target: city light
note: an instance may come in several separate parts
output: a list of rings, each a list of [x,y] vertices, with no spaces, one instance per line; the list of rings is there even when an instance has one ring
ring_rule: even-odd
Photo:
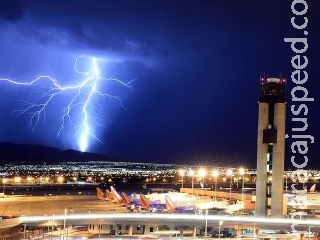
[[[15,178],[14,176],[14,182],[16,183],[20,183],[21,181],[21,177],[20,176],[16,176]]]
[[[193,177],[195,174],[195,173],[191,168],[188,173],[189,175],[189,176]]]
[[[60,183],[63,183],[64,181],[64,177],[62,176],[58,176],[57,180],[59,184]]]
[[[199,176],[203,178],[204,177],[206,176],[206,170],[204,168],[200,168],[202,169],[199,169],[198,174],[199,172]]]
[[[216,169],[215,168],[212,172],[212,176],[215,178],[217,178],[219,175],[219,171]]]
[[[185,174],[185,170],[183,169],[179,169],[179,171],[178,171],[180,176],[182,176],[182,178]]]
[[[92,177],[91,176],[87,178],[87,182],[92,182]]]
[[[60,176],[64,178],[64,182],[72,181],[75,182],[79,181],[80,182],[86,181],[91,176],[93,181],[107,182],[110,178],[114,180],[119,179],[123,180],[124,179],[137,178],[144,182],[148,179],[152,181],[153,177],[157,175],[157,181],[162,182],[164,178],[169,182],[173,181],[178,175],[180,178],[179,170],[182,169],[181,165],[177,166],[173,164],[158,164],[122,162],[107,162],[92,161],[88,162],[58,163],[57,164],[45,165],[4,165],[0,166],[0,171],[2,173],[2,179],[6,178],[9,183],[18,184],[18,182],[14,182],[14,176],[21,176],[21,182],[40,183],[58,182],[58,177]],[[188,181],[195,183],[195,180],[203,181],[204,176],[209,178],[205,179],[213,181],[217,178],[218,183],[229,181],[232,169],[229,170],[225,168],[210,167],[197,169],[189,166],[185,166],[184,179],[184,186],[187,180]],[[239,168],[237,172],[233,171],[232,175],[236,174],[238,180],[243,177],[245,183],[247,182],[254,183],[255,181],[256,169],[249,170],[244,168]],[[308,170],[308,175],[312,176],[311,181],[320,179],[320,173],[316,170]],[[291,171],[287,171],[285,176],[290,176]],[[291,181],[289,177],[287,181]]]
[[[226,174],[228,176],[232,176],[233,174],[233,170],[231,169],[227,169]]]

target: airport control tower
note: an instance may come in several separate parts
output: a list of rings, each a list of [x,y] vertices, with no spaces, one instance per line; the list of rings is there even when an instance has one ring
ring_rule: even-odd
[[[286,104],[285,94],[286,84],[286,80],[277,78],[261,78],[260,86],[259,109],[258,131],[257,154],[257,169],[256,192],[256,214],[259,216],[264,216],[281,217],[285,214],[283,204],[284,163],[285,141],[285,126]]]

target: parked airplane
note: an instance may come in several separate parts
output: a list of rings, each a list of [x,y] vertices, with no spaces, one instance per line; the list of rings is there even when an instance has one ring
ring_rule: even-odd
[[[124,201],[124,200],[120,195],[115,189],[113,186],[110,186],[111,193],[112,193],[116,202],[117,203],[122,205],[126,205]]]
[[[165,204],[163,204],[158,201],[150,201],[145,195],[141,194],[136,194],[131,197],[130,197],[125,193],[123,192],[121,193],[122,197],[122,202],[132,211],[139,211],[158,212],[163,212],[165,209]]]
[[[114,196],[114,198],[117,202],[118,203],[128,207],[132,208],[132,204],[133,205],[140,210],[146,210],[151,211],[155,208],[158,209],[158,207],[159,203],[157,202],[151,201],[148,199],[142,194],[140,194],[140,199],[136,198],[131,198],[131,199],[123,192],[122,191],[121,196],[111,185],[110,190],[111,188],[111,192]]]
[[[169,196],[167,196],[165,197],[166,207],[167,211],[172,212],[177,212],[182,213],[189,212],[193,212],[195,211],[195,207],[191,205],[183,206],[175,206],[174,202],[171,200]]]
[[[105,192],[106,192],[106,196],[108,200],[113,202],[116,203],[117,203],[117,201],[114,195],[110,190],[106,189]]]
[[[316,191],[316,184],[313,184],[310,189],[309,192],[310,193],[315,193]]]
[[[105,196],[102,190],[98,187],[96,188],[97,194],[98,199],[102,200],[106,200]]]
[[[133,204],[133,200],[124,192],[121,193],[121,194],[124,204],[126,204],[128,206],[132,204]]]

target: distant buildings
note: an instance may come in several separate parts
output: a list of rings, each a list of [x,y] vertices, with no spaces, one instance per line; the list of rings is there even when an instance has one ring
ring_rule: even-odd
[[[201,183],[208,187],[213,187],[215,182],[228,185],[232,180],[232,184],[241,185],[243,180],[247,184],[255,184],[256,180],[256,170],[252,169],[213,167],[214,166],[200,167],[183,165],[165,164],[142,163],[120,162],[92,162],[71,162],[53,165],[8,165],[0,166],[0,184],[9,184],[68,183],[111,183],[115,182],[132,183],[138,182],[145,183],[171,183],[181,185],[182,181],[190,188],[193,182],[199,188]],[[319,182],[320,176],[320,171],[314,170],[308,170],[308,178],[309,182]],[[291,177],[291,171],[286,171],[283,177],[285,183],[292,182]],[[231,174],[228,175],[228,169]]]

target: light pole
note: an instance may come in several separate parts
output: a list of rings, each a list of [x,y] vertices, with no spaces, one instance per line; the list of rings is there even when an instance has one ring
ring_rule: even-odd
[[[23,229],[23,239],[26,239],[26,224],[23,224],[24,228]]]
[[[314,227],[309,225],[308,228],[308,240],[310,240],[311,228],[312,227]],[[317,239],[317,238],[316,237],[316,239]]]
[[[99,221],[99,230],[98,239],[102,238],[101,237],[101,218]]]
[[[3,187],[3,196],[5,196],[5,186],[8,180],[9,179],[4,178],[2,179]]]
[[[287,192],[288,188],[288,175],[289,174],[285,173],[285,189]]]
[[[218,235],[219,240],[221,238],[220,234],[221,236],[221,227],[223,223],[224,222],[220,220],[219,222]]]
[[[240,168],[239,171],[240,175],[242,175],[242,185],[241,198],[243,206],[244,206],[244,178],[245,172],[244,168]]]
[[[182,169],[179,170],[179,175],[181,176],[182,180],[182,184],[181,188],[184,188],[184,179],[185,171]]]
[[[204,232],[205,237],[203,238],[207,239],[207,229],[208,215],[208,209],[206,209],[206,214],[205,227],[205,234]]]
[[[199,170],[199,175],[203,180],[203,186],[202,197],[204,194],[205,182],[206,170],[202,168],[200,169]]]
[[[63,231],[63,240],[65,239],[65,235],[66,221],[67,209],[64,209],[64,216]]]
[[[51,227],[51,231],[50,240],[52,240],[53,231],[54,225],[54,220],[55,216],[53,213],[52,218]]]
[[[230,177],[230,191],[229,198],[231,201],[232,195],[232,176],[233,172],[232,169],[228,169],[226,173],[228,177],[229,175]]]
[[[214,191],[214,199],[216,202],[217,187],[217,178],[219,175],[219,171],[216,169],[214,169],[212,173],[212,175],[214,178],[214,184],[215,182]]]
[[[193,170],[191,169],[189,172],[189,176],[193,177],[192,178],[192,193],[193,195],[194,183],[194,176],[195,174]]]
[[[256,235],[256,231],[255,218],[256,214],[254,210],[253,213],[253,218],[254,220],[253,225],[254,223],[253,228],[253,239],[255,239]]]

